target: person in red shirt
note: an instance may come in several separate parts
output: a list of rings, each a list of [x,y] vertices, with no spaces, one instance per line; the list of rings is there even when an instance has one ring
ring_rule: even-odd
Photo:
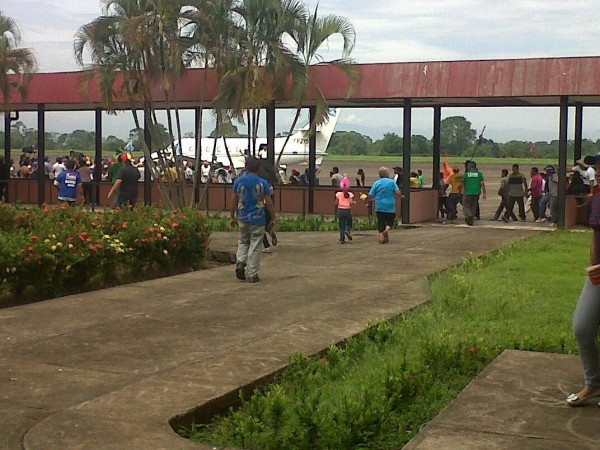
[[[544,191],[544,181],[537,167],[533,167],[530,172],[531,180],[529,192],[531,196],[531,209],[533,213],[534,217],[534,221],[539,222],[539,208],[540,202],[543,197]]]

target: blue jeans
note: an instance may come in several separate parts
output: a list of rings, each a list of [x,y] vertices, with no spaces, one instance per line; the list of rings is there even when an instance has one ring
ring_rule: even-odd
[[[598,341],[598,333],[600,326],[600,285],[593,285],[587,276],[575,310],[573,321],[573,328],[584,370],[584,380],[585,386],[596,389],[600,388],[600,351]]]
[[[238,242],[238,247],[236,255],[236,264],[244,264],[246,267],[246,272],[249,277],[258,275],[258,273],[260,262],[260,257],[263,247],[263,237],[265,233],[265,225],[257,225],[249,224],[239,221],[240,230],[240,234]]]
[[[350,233],[352,230],[352,215],[350,209],[338,209],[337,213],[338,217],[339,226],[340,234],[340,241],[345,241],[345,232]]]
[[[557,213],[558,199],[557,197],[553,197],[546,193],[540,201],[539,212],[539,218],[546,218],[546,210],[548,207],[550,214],[550,219],[552,223],[557,223]]]

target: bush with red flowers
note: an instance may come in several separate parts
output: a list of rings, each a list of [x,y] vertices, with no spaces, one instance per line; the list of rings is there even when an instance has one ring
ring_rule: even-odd
[[[206,256],[209,238],[203,215],[199,211],[191,209],[173,212],[153,207],[140,207],[135,209],[93,213],[80,208],[45,208],[23,209],[0,204],[0,305],[28,302],[122,283],[126,281],[147,279],[201,268]]]

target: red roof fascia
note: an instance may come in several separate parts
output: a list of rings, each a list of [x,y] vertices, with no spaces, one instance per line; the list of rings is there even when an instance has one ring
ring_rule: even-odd
[[[568,58],[554,58],[429,62],[363,64],[354,66],[361,76],[358,88],[351,98],[364,101],[384,99],[421,98],[464,98],[568,96],[600,96],[600,57],[572,57]],[[45,104],[48,110],[54,107],[92,108],[103,106],[95,81],[91,82],[87,95],[82,91],[81,72],[33,74],[27,98],[23,100],[17,95],[10,99],[15,108],[34,109],[37,104]],[[216,96],[217,86],[214,70],[208,69],[206,91],[203,96],[204,69],[188,69],[173,88],[174,97],[181,104],[199,104],[203,97],[209,103]],[[350,82],[341,70],[333,66],[320,65],[311,67],[313,86],[309,91],[309,100],[314,99],[314,85],[318,85],[328,100],[333,103],[346,99]],[[162,101],[164,96],[160,89],[156,89],[153,94],[156,101]],[[285,102],[290,100],[289,93],[278,101]]]

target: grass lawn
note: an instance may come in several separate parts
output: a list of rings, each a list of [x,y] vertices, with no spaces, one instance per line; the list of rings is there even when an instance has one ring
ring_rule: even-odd
[[[529,165],[534,164],[538,165],[557,164],[557,160],[549,159],[527,158],[507,158],[477,157],[473,158],[480,164],[493,164],[508,165],[516,164]],[[351,156],[349,155],[328,155],[325,160],[328,164],[336,162],[359,162],[366,161],[389,162],[399,163],[402,159],[402,155],[396,156],[384,156],[362,155]],[[431,163],[433,159],[431,156],[412,156],[410,161],[416,164]],[[450,156],[449,161],[451,164],[462,163],[471,156]]]
[[[585,275],[584,269],[588,263],[591,234],[561,231],[541,235],[511,245],[484,257],[467,259],[459,266],[430,278],[432,301],[393,321],[374,324],[343,348],[332,347],[325,358],[291,356],[291,366],[273,384],[243,403],[241,408],[207,426],[197,425],[190,434],[192,439],[218,446],[281,449],[352,449],[357,448],[390,449],[400,448],[418,433],[419,429],[455,398],[474,377],[505,349],[516,349],[575,354],[576,348],[571,329],[571,318]]]

